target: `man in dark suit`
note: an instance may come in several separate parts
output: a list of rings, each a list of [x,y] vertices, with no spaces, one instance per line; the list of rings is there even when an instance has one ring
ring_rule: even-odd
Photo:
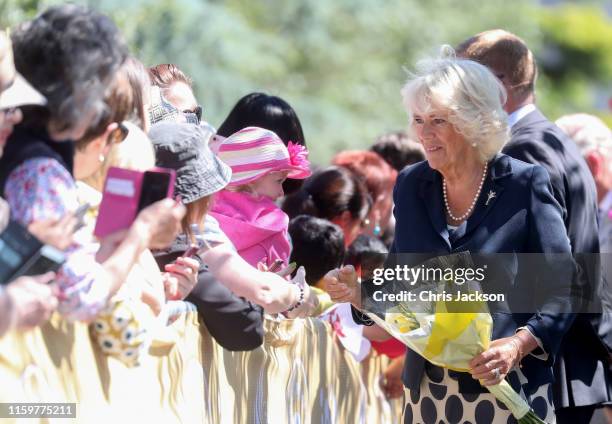
[[[493,30],[478,34],[460,44],[457,49],[457,55],[477,61],[489,67],[504,84],[508,97],[505,106],[511,129],[511,139],[504,149],[504,153],[526,162],[542,165],[549,173],[555,198],[562,207],[563,218],[574,254],[599,254],[597,194],[592,176],[576,145],[556,126],[545,117],[535,106],[535,82],[537,75],[536,64],[532,53],[520,38],[503,30]],[[607,331],[607,336],[601,337],[601,314],[580,313],[563,340],[555,367],[554,399],[558,423],[589,423],[596,408],[612,401],[610,377],[607,365],[609,355],[611,331]],[[581,286],[581,299],[589,300],[589,312],[598,307],[596,292],[599,279],[599,262],[595,255],[584,255],[577,260],[587,275],[581,280],[588,282]]]
[[[581,113],[562,116],[554,122],[561,128],[578,146],[593,176],[596,185],[599,208],[599,238],[602,267],[602,283],[600,287],[600,293],[603,305],[604,319],[612,320],[612,132],[604,122],[595,116]],[[612,331],[612,324],[608,324],[605,328],[608,332]]]

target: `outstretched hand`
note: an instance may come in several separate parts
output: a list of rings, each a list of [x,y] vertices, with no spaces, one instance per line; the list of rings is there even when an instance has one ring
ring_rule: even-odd
[[[344,266],[344,267],[330,271],[322,278],[322,287],[330,296],[333,301],[339,303],[351,303],[357,307],[361,307],[361,303],[360,286],[358,280],[358,276],[353,266],[349,265]]]
[[[159,249],[164,248],[171,244],[174,240],[181,228],[181,220],[184,216],[186,212],[185,207],[181,204],[170,199],[163,199],[143,209],[138,215],[133,225],[141,225],[140,236],[147,241],[146,246],[152,249]]]

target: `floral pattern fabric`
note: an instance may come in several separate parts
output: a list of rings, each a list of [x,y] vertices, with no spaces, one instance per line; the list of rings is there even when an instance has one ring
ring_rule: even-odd
[[[26,161],[18,167],[10,174],[5,187],[5,195],[11,209],[11,217],[26,227],[34,221],[62,218],[65,214],[78,208],[77,188],[75,182],[70,174],[57,160],[49,158],[34,158]],[[94,260],[98,245],[91,242],[91,235],[82,230],[75,233],[72,245],[66,251],[67,260],[57,273],[56,281],[59,288],[59,304],[58,309],[67,319],[88,321],[92,320],[106,305],[110,289],[110,282],[101,265]]]

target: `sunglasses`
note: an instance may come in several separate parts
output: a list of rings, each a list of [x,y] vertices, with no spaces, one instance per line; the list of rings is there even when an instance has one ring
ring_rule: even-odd
[[[2,109],[0,110],[0,114],[4,115],[6,117],[13,115],[19,111],[19,108],[17,107],[10,107],[12,108],[8,108]]]
[[[128,128],[122,123],[118,123],[118,127],[109,134],[107,142],[109,144],[117,144],[123,142],[127,136],[129,132]]]
[[[197,123],[199,124],[202,118],[203,109],[202,106],[198,105],[192,110],[184,110],[183,113],[188,114],[192,114],[196,117],[198,122]]]

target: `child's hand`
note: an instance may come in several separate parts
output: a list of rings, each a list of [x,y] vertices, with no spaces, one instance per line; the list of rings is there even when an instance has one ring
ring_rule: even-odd
[[[198,261],[192,258],[184,257],[178,257],[174,263],[165,265],[164,269],[167,272],[163,274],[164,285],[166,296],[169,300],[180,300],[185,298],[197,284],[199,265],[200,265]]]
[[[305,271],[304,267],[300,267],[292,281],[292,282],[300,287],[304,290],[304,298],[301,305],[291,312],[287,313],[287,317],[292,319],[297,318],[303,318],[311,316],[317,309],[319,305],[319,300],[316,294],[305,281]]]

